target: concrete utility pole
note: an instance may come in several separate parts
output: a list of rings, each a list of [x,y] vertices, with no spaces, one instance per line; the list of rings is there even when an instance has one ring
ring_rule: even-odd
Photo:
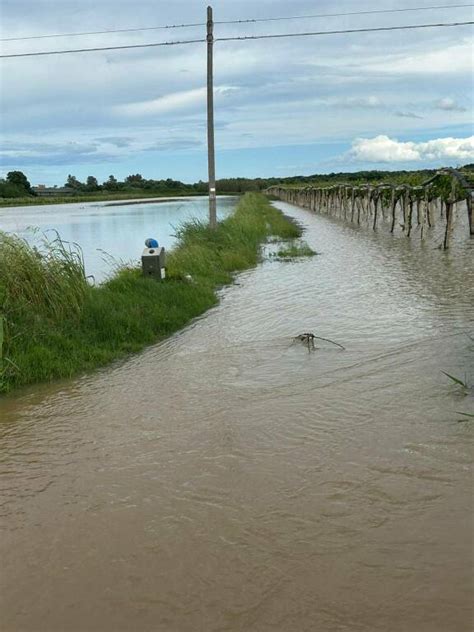
[[[213,88],[213,45],[214,41],[213,32],[213,16],[212,7],[208,5],[207,10],[207,125],[208,147],[208,169],[209,191],[209,223],[211,228],[215,228],[217,224],[216,211],[216,194],[215,171],[214,123]]]

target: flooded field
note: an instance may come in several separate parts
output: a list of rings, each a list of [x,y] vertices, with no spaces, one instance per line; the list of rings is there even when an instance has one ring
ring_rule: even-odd
[[[474,425],[462,413],[474,413],[474,241],[455,242],[446,253],[424,243],[356,229],[283,203],[276,205],[306,225],[305,239],[320,255],[295,262],[269,261],[237,277],[237,284],[222,291],[221,304],[179,334],[133,358],[77,380],[32,389],[0,400],[1,482],[1,628],[3,632],[228,631],[466,632],[472,624],[472,493],[471,462]],[[346,350],[321,342],[313,353],[292,338],[307,331],[338,341]],[[466,381],[467,389],[455,384],[442,371]]]
[[[146,237],[153,237],[159,240],[160,245],[170,249],[175,240],[175,229],[184,222],[192,218],[206,219],[208,215],[208,197],[180,197],[178,198],[164,198],[151,203],[137,203],[141,200],[130,200],[129,204],[123,201],[115,202],[97,202],[0,208],[0,230],[17,234],[33,243],[39,243],[43,238],[54,239],[57,233],[66,241],[80,245],[84,255],[86,273],[95,277],[96,281],[101,281],[114,270],[116,264],[133,261],[135,263],[139,261]],[[228,215],[235,206],[238,198],[229,196],[218,196],[218,217],[222,218]]]

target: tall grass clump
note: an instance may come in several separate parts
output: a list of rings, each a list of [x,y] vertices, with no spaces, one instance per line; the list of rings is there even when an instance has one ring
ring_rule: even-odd
[[[45,238],[40,247],[31,246],[21,238],[0,232],[0,292],[2,312],[7,319],[13,313],[21,312],[23,317],[32,317],[36,320],[41,317],[57,319],[71,317],[80,313],[87,287],[81,250],[76,245],[70,246],[61,240],[58,235],[52,240]]]
[[[82,312],[88,289],[81,251],[77,246],[69,246],[57,236],[52,240],[45,239],[39,248],[30,246],[27,242],[15,236],[0,232],[0,319],[1,323],[0,348],[0,391],[5,390],[12,380],[16,381],[21,371],[19,364],[23,350],[28,349],[28,362],[34,364],[41,361],[38,357],[40,347],[34,345],[37,341],[52,335],[58,323],[67,322],[72,325],[80,322]],[[30,373],[31,368],[24,373]]]
[[[196,221],[185,224],[177,230],[177,245],[167,256],[167,279],[161,282],[143,277],[139,268],[122,268],[108,281],[97,287],[90,286],[85,278],[83,260],[79,249],[63,243],[58,237],[36,249],[17,237],[0,233],[0,392],[6,392],[21,385],[71,376],[107,363],[168,336],[217,303],[216,289],[232,280],[233,273],[256,265],[260,258],[260,246],[267,238],[294,239],[301,235],[301,228],[276,209],[261,194],[249,193],[242,198],[234,214],[223,221],[212,231],[207,224]]]

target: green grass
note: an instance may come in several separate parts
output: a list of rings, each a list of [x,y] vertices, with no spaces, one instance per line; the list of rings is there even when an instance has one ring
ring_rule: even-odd
[[[292,259],[300,257],[310,257],[318,254],[313,250],[310,247],[306,242],[302,241],[291,243],[287,246],[278,250],[275,256],[280,259]]]
[[[466,380],[462,380],[444,371],[440,371],[445,375],[455,384],[465,389],[468,389],[469,387]]]
[[[474,414],[457,411],[457,415],[458,414],[463,416],[463,419],[458,420],[458,423],[466,422],[472,420],[474,420]]]
[[[185,225],[179,229],[177,246],[167,256],[167,280],[159,282],[143,277],[139,268],[122,268],[111,280],[97,287],[91,287],[86,281],[81,253],[78,248],[63,243],[59,238],[47,243],[39,250],[20,239],[0,232],[0,372],[0,392],[6,392],[23,385],[73,376],[113,361],[170,335],[217,303],[216,288],[232,281],[233,273],[256,265],[260,258],[261,244],[272,235],[282,240],[298,238],[302,230],[259,194],[251,193],[242,198],[234,214],[218,224],[216,231],[197,221]]]

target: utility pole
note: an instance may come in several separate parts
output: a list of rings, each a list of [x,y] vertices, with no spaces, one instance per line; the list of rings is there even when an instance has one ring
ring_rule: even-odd
[[[216,194],[215,171],[214,123],[213,88],[213,45],[214,41],[213,32],[213,16],[212,7],[208,5],[207,10],[207,125],[208,147],[208,170],[209,192],[209,223],[211,228],[215,228],[217,224],[216,211]]]

